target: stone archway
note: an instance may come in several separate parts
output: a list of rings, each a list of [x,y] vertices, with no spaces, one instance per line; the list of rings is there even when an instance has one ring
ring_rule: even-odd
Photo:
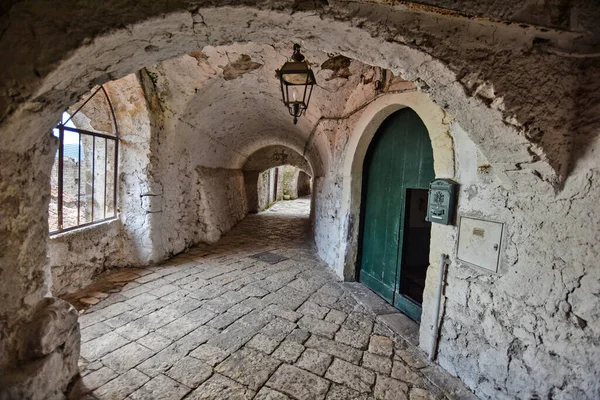
[[[291,165],[311,175],[315,173],[314,171],[320,171],[319,167],[313,167],[311,163],[297,151],[286,146],[278,145],[265,147],[255,152],[248,157],[243,167],[245,187],[249,213],[255,213],[260,211],[257,188],[259,176],[265,170],[282,165]]]
[[[345,218],[341,221],[343,237],[348,239],[341,244],[344,249],[339,253],[343,256],[337,269],[343,271],[343,275],[346,280],[354,280],[356,276],[360,213],[361,211],[363,163],[368,147],[378,128],[385,119],[397,110],[408,107],[415,111],[422,120],[428,131],[433,151],[435,176],[439,178],[454,178],[455,170],[455,159],[453,141],[448,124],[445,120],[445,113],[424,94],[415,91],[384,96],[371,103],[364,111],[357,123],[349,139],[347,152],[343,167],[341,214]],[[423,311],[421,327],[421,344],[429,341],[432,320],[430,303],[434,294],[436,283],[432,281],[438,268],[437,262],[441,253],[448,253],[453,245],[452,241],[447,240],[449,227],[433,224],[431,231],[430,266],[428,270],[423,301]]]
[[[425,94],[416,92],[386,95],[373,102],[367,107],[357,123],[349,139],[347,152],[343,168],[343,175],[341,212],[347,222],[344,230],[350,239],[346,244],[346,248],[344,252],[343,265],[344,277],[351,281],[355,275],[356,251],[357,245],[362,183],[363,163],[368,147],[378,128],[385,119],[394,112],[405,107],[409,107],[415,111],[423,121],[429,133],[432,145],[434,157],[434,168],[436,177],[445,178],[454,178],[454,159],[453,142],[448,129],[448,125],[444,121],[445,113],[429,99]]]
[[[139,15],[131,13],[99,28],[95,17],[83,20],[72,38],[64,39],[70,30],[44,25],[52,34],[44,43],[45,52],[27,44],[38,42],[34,31],[31,38],[25,36],[22,21],[3,32],[1,51],[24,50],[15,52],[15,62],[2,69],[7,82],[1,86],[0,108],[1,128],[6,134],[0,136],[0,153],[2,157],[0,202],[5,205],[0,211],[0,232],[8,250],[0,259],[5,267],[0,273],[4,306],[0,313],[1,329],[6,335],[0,346],[0,352],[7,355],[0,364],[2,371],[9,365],[26,365],[32,359],[20,360],[17,350],[30,341],[42,343],[40,338],[21,337],[20,328],[33,320],[37,308],[48,309],[43,303],[47,281],[43,267],[45,256],[44,246],[47,239],[46,210],[49,194],[47,185],[55,147],[44,132],[53,126],[63,108],[88,89],[91,82],[101,83],[124,76],[147,65],[211,45],[221,45],[234,41],[273,44],[278,36],[303,42],[315,49],[340,54],[389,69],[407,79],[420,82],[422,88],[452,113],[489,155],[492,163],[505,163],[504,169],[535,163],[532,167],[545,180],[554,180],[554,169],[519,131],[523,127],[518,122],[537,115],[553,118],[553,105],[545,105],[543,101],[549,97],[570,101],[568,96],[561,96],[561,85],[553,85],[551,91],[539,97],[540,108],[530,108],[516,119],[510,114],[522,105],[518,99],[535,84],[530,74],[511,74],[499,70],[500,76],[480,76],[476,71],[488,66],[469,62],[469,46],[481,40],[494,42],[493,54],[517,47],[529,49],[534,37],[554,39],[555,33],[533,28],[522,31],[512,28],[497,37],[498,23],[480,23],[477,36],[469,32],[470,19],[456,20],[437,32],[439,15],[421,15],[416,23],[436,27],[437,41],[458,27],[466,44],[462,52],[449,51],[446,46],[422,51],[412,48],[416,36],[419,44],[430,39],[416,28],[413,32],[399,30],[411,12],[374,5],[355,18],[347,15],[335,20],[341,13],[357,10],[329,11],[319,15],[313,12],[270,11],[259,7],[197,7],[185,12],[182,3],[174,2],[170,9],[161,10],[151,7]],[[305,154],[313,154],[326,161],[334,145],[324,134],[306,141]],[[352,200],[351,181],[341,205],[346,208],[343,231],[352,243]],[[557,62],[556,76],[573,67],[569,62]],[[494,137],[493,147],[511,150],[497,152],[483,141],[485,137]],[[48,393],[64,390],[62,381],[47,389]],[[555,120],[542,118],[539,126],[551,128]],[[569,147],[560,142],[553,150],[560,155]],[[513,60],[513,54],[508,50],[499,60]],[[362,152],[362,143],[357,141],[352,154]],[[510,100],[507,112],[503,106],[503,95]],[[537,69],[535,74],[544,82],[547,77]],[[59,348],[58,344],[50,352],[54,359],[62,357],[53,351]],[[342,266],[350,253],[345,246]],[[516,76],[522,79],[511,86],[510,80]],[[11,21],[20,17],[19,13],[12,12]],[[497,59],[476,54],[479,59]],[[53,329],[58,323],[51,321],[47,324]],[[389,105],[389,113],[400,107]],[[508,117],[513,125],[507,126],[504,121]],[[522,64],[514,63],[516,70],[521,69]],[[444,53],[453,55],[443,61]],[[384,25],[383,33],[374,34]],[[385,25],[379,15],[385,15]]]

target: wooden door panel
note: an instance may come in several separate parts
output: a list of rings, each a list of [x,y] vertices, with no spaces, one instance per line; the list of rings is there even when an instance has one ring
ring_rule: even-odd
[[[366,156],[363,169],[363,200],[361,218],[361,251],[359,280],[364,283],[392,304],[403,304],[403,299],[395,301],[400,295],[399,284],[404,242],[406,193],[408,188],[426,188],[430,180],[434,179],[432,151],[427,131],[419,116],[412,110],[407,108],[394,113],[383,122],[372,141]]]

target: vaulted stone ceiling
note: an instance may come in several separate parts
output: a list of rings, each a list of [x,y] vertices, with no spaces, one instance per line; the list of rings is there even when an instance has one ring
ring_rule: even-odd
[[[295,125],[282,101],[279,81],[276,72],[292,53],[292,42],[270,46],[250,43],[206,48],[146,68],[142,73],[148,75],[153,83],[164,108],[167,128],[176,132],[172,142],[166,144],[176,149],[189,150],[198,165],[210,167],[241,168],[251,154],[266,146],[284,145],[304,155],[310,137],[320,118],[335,118],[343,115],[352,104],[347,103],[351,97],[354,103],[358,98],[362,101],[374,95],[376,83],[371,78],[376,74],[381,74],[380,69],[342,57],[315,51],[304,51],[315,72],[317,83],[314,89],[308,111]],[[311,161],[315,169],[321,170],[323,165],[317,165],[327,160],[327,149],[322,147],[320,156],[315,155]]]
[[[598,92],[587,89],[594,86],[598,67],[594,55],[598,39],[589,17],[580,17],[590,8],[581,0],[569,3],[560,0],[542,4],[526,5],[516,2],[431,1],[427,4],[453,9],[446,10],[414,3],[373,0],[353,2],[295,1],[238,1],[195,3],[175,1],[159,6],[142,0],[134,6],[109,2],[84,5],[73,16],[71,1],[54,1],[52,13],[45,7],[34,7],[36,1],[12,1],[7,13],[0,18],[3,35],[0,39],[0,51],[10,55],[13,62],[0,65],[0,75],[7,78],[0,85],[0,129],[20,133],[0,136],[0,148],[23,152],[39,140],[39,134],[56,122],[61,111],[94,85],[122,77],[141,68],[211,46],[228,46],[234,43],[257,43],[276,47],[284,40],[299,41],[310,49],[339,54],[390,70],[413,81],[467,130],[491,162],[507,173],[528,169],[546,181],[557,183],[564,179],[574,159],[573,151],[584,151],[595,127],[595,110],[587,105],[597,103]],[[562,130],[566,125],[581,133],[577,138],[564,136]],[[556,28],[551,29],[508,21],[522,21]]]

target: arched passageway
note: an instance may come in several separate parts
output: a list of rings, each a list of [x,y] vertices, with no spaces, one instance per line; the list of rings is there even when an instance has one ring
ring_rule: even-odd
[[[1,251],[0,365],[6,389],[21,397],[53,397],[65,392],[77,372],[78,333],[77,316],[69,306],[49,295],[51,268],[46,262],[50,173],[56,145],[47,134],[63,111],[96,84],[104,83],[124,124],[119,219],[104,227],[113,239],[106,245],[97,230],[88,234],[86,259],[103,259],[102,265],[140,266],[160,262],[200,242],[216,242],[248,213],[244,166],[251,154],[270,146],[286,146],[301,155],[310,165],[313,179],[314,236],[318,253],[340,278],[351,279],[355,276],[363,159],[374,130],[388,114],[407,106],[415,110],[428,128],[433,148],[436,177],[455,178],[461,185],[457,208],[462,215],[505,224],[500,261],[494,274],[470,268],[457,254],[458,227],[432,226],[431,266],[440,253],[451,255],[440,340],[439,363],[485,397],[502,390],[515,399],[536,395],[573,397],[598,391],[593,346],[598,328],[594,323],[597,285],[589,262],[598,252],[595,235],[597,176],[595,107],[579,107],[597,103],[597,58],[587,46],[595,44],[593,35],[575,29],[513,24],[417,6],[352,3],[331,7],[319,3],[271,6],[257,5],[203,7],[171,2],[162,9],[147,7],[116,17],[110,1],[77,11],[98,18],[73,19],[69,1],[56,2],[56,18],[36,18],[44,9],[25,1],[11,3],[2,17],[1,53],[14,55],[14,62],[1,65],[0,100],[0,215]],[[308,114],[294,127],[280,105],[275,71],[287,56],[293,40],[303,44],[315,68],[320,87]],[[420,347],[427,350],[433,338],[433,290],[438,287],[430,268],[424,292]],[[106,313],[125,314],[127,299]],[[306,323],[325,336],[321,323],[306,319]],[[518,15],[522,13],[495,10],[490,16]],[[329,366],[343,376],[338,359]],[[523,308],[532,319],[521,322]],[[565,338],[556,338],[555,331],[565,332]]]
[[[243,168],[244,173],[245,187],[249,212],[254,213],[258,212],[267,208],[275,201],[282,199],[285,193],[283,192],[284,186],[294,185],[294,190],[288,189],[288,196],[298,197],[298,190],[297,183],[299,171],[306,171],[313,175],[314,170],[306,159],[300,153],[288,147],[275,145],[262,148],[249,156]],[[292,176],[285,176],[284,171],[279,172],[279,166],[289,166],[295,168],[288,171]],[[311,192],[303,194],[307,196]]]
[[[264,171],[258,175],[257,190],[256,196],[258,203],[257,212],[261,210],[265,210],[272,206],[275,202],[284,201],[295,200],[300,197],[307,197],[310,205],[311,186],[311,181],[310,176],[296,167],[289,165],[282,165]]]

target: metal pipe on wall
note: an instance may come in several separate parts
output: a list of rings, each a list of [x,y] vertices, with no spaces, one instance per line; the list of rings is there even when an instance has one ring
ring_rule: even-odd
[[[441,254],[440,269],[436,302],[434,315],[435,317],[433,330],[434,334],[431,344],[429,355],[429,360],[434,361],[437,355],[437,350],[439,342],[440,316],[441,299],[443,291],[443,287],[445,286],[446,272],[446,267],[448,264],[448,256],[445,254]]]

